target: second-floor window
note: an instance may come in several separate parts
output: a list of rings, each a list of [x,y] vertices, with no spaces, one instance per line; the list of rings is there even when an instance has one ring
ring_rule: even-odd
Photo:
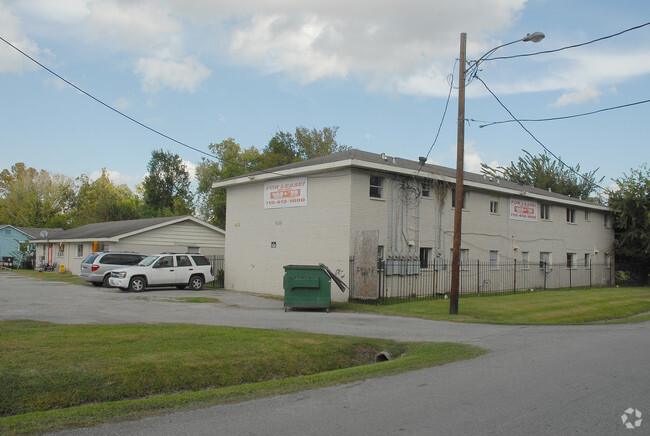
[[[370,176],[369,194],[371,198],[382,198],[383,182],[383,177],[377,176]]]
[[[540,207],[540,216],[542,220],[550,220],[550,205],[548,204],[541,204]]]
[[[566,222],[569,223],[575,223],[575,209],[569,208],[567,208],[566,211]]]
[[[462,202],[462,209],[466,209],[467,197],[467,191],[463,189]],[[456,208],[456,190],[454,187],[451,191],[452,199],[452,208]]]

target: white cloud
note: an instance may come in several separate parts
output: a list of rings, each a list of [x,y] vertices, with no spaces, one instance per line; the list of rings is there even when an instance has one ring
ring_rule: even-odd
[[[369,89],[395,94],[425,96],[446,96],[449,90],[447,77],[458,54],[460,32],[468,32],[468,57],[475,57],[504,42],[500,38],[517,22],[525,8],[526,0],[406,0],[399,2],[384,0],[284,0],[280,2],[264,0],[140,0],[35,0],[31,2],[10,2],[11,7],[0,4],[0,28],[30,53],[38,53],[37,45],[26,36],[19,17],[30,23],[30,30],[46,37],[56,29],[54,37],[85,44],[94,49],[121,55],[121,62],[131,62],[135,74],[141,78],[143,89],[153,93],[165,88],[192,92],[210,76],[210,59],[217,59],[271,73],[285,74],[302,83],[331,79],[340,80],[354,78],[366,82]],[[484,74],[497,71],[488,83],[498,95],[551,90],[572,93],[578,90],[607,88],[637,76],[650,73],[650,49],[612,52],[598,51],[588,47],[578,51],[564,52],[552,57],[534,57],[521,63],[535,66],[524,71],[517,68],[516,76],[509,77],[498,70],[498,63],[490,64]],[[0,71],[22,71],[27,63],[16,54],[0,47]],[[480,85],[468,88],[468,98],[486,92]]]
[[[353,2],[337,0],[309,2],[290,0],[280,4],[261,1],[237,2],[241,18],[232,25],[233,35],[230,46],[230,55],[239,63],[258,67],[270,72],[285,72],[305,82],[331,78],[344,79],[354,75],[368,81],[370,88],[389,90],[398,85],[402,92],[414,94],[445,94],[446,77],[452,65],[440,65],[439,59],[450,60],[457,56],[458,42],[461,29],[479,35],[503,30],[510,26],[524,6],[524,0],[473,1],[470,8],[459,5],[457,0],[441,0],[434,2],[419,0],[399,2],[379,1],[359,1]],[[478,51],[484,48],[484,44],[474,42],[469,45],[469,50]],[[227,2],[225,9],[233,6]]]
[[[594,87],[589,87],[582,90],[574,92],[566,93],[557,99],[552,105],[559,107],[566,106],[572,104],[579,104],[584,103],[590,101],[597,101],[597,98],[602,94]]]
[[[0,2],[0,28],[2,32],[2,37],[12,44],[31,56],[39,57],[41,53],[36,43],[29,39],[23,30],[21,21],[8,6]],[[35,69],[36,65],[10,46],[0,41],[0,73],[5,72],[22,73],[24,70]]]
[[[75,24],[87,17],[90,13],[88,8],[89,0],[67,0],[63,1],[43,0],[30,0],[30,1],[17,2],[16,7],[23,13],[33,19],[43,21],[54,22],[60,24]]]
[[[132,176],[120,173],[119,171],[107,170],[107,173],[110,181],[116,185],[120,185],[125,184],[132,188],[139,184],[143,182],[144,176],[142,175],[134,175]],[[89,179],[92,181],[99,179],[102,175],[102,171],[94,171],[89,175]]]
[[[131,104],[129,100],[124,97],[120,97],[115,101],[112,104],[113,107],[121,111],[128,110],[131,106]]]
[[[134,72],[141,77],[143,91],[155,93],[165,87],[171,88],[180,91],[187,91],[194,92],[201,83],[211,75],[211,71],[197,60],[195,57],[187,57],[181,62],[177,62],[173,60],[166,60],[154,58],[143,58],[138,61]]]
[[[147,2],[127,2],[115,0],[100,1],[89,3],[90,16],[89,20],[96,38],[104,43],[117,44],[123,51],[156,53],[157,55],[176,56],[181,54],[183,29],[181,22],[173,14],[179,14],[155,1]]]
[[[190,182],[194,182],[197,180],[196,177],[196,166],[195,164],[191,162],[186,160],[182,160],[183,165],[185,165],[185,168],[189,175]]]

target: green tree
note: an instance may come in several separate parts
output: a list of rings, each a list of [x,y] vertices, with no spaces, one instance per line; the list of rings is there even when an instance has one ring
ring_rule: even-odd
[[[641,284],[647,284],[650,271],[650,171],[646,163],[636,169],[632,169],[629,175],[625,174],[620,178],[615,180],[618,189],[609,191],[609,206],[615,214],[616,245],[615,252],[617,264],[625,264],[634,281]]]
[[[23,162],[12,165],[11,170],[5,169],[0,173],[0,222],[17,226],[34,227],[67,227],[68,221],[68,214],[74,199],[73,183],[71,179],[62,175],[52,175],[46,170],[38,171],[31,167],[26,167]]]
[[[349,147],[339,144],[335,138],[339,127],[326,127],[321,130],[315,129],[310,130],[301,126],[296,129],[294,134],[288,132],[278,131],[271,139],[264,150],[260,151],[254,147],[243,149],[232,137],[217,144],[211,144],[209,148],[218,160],[214,161],[203,158],[197,169],[198,193],[200,201],[199,211],[204,220],[225,229],[226,201],[226,193],[224,189],[213,189],[212,184],[217,181],[257,171],[261,171],[299,161],[318,157],[349,149]]]
[[[193,215],[193,199],[190,187],[190,177],[186,167],[179,155],[161,150],[153,150],[151,159],[147,167],[148,173],[143,182],[143,197],[145,209],[145,215],[155,216],[178,215]]]
[[[127,220],[139,218],[139,200],[136,194],[126,185],[116,185],[111,181],[105,168],[102,168],[102,175],[92,182],[87,175],[82,175],[76,179],[77,185],[77,192],[74,210],[72,214],[72,223],[74,227],[90,223]]]
[[[213,189],[212,184],[217,181],[237,176],[261,169],[261,154],[254,146],[244,150],[234,139],[230,138],[217,144],[210,144],[208,149],[217,157],[217,161],[209,160],[204,157],[197,167],[196,174],[198,182],[199,212],[205,220],[221,228],[225,228],[226,202],[226,194],[225,189]]]
[[[321,130],[315,129],[310,130],[301,126],[296,129],[294,136],[298,154],[299,160],[306,160],[329,155],[341,151],[348,150],[350,147],[338,144],[336,137],[339,127],[335,126],[331,127],[325,127]]]
[[[481,172],[488,175],[546,190],[550,188],[554,192],[577,198],[596,200],[592,197],[604,177],[597,180],[595,175],[598,169],[581,174],[579,163],[574,167],[568,168],[545,153],[535,156],[523,149],[525,156],[519,156],[517,163],[511,161],[510,166],[493,168],[483,162]]]

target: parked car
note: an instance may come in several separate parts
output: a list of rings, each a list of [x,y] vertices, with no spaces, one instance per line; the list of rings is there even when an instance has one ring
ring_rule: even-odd
[[[113,270],[125,266],[131,266],[136,265],[146,257],[146,255],[133,252],[96,252],[87,256],[81,263],[81,271],[78,277],[91,283],[96,286],[103,286],[108,287],[110,275]]]
[[[188,286],[194,290],[200,290],[206,282],[214,281],[213,269],[211,263],[205,256],[196,254],[182,254],[164,253],[149,256],[144,259],[136,266],[128,268],[121,268],[113,271],[109,280],[110,285],[125,290],[139,292],[148,287],[174,286],[181,290]]]

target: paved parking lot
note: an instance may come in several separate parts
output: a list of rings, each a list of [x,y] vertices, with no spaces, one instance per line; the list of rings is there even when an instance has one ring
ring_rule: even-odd
[[[515,434],[539,435],[572,434],[581,435],[650,434],[650,370],[650,323],[589,326],[498,326],[441,322],[395,317],[330,312],[282,311],[282,302],[231,291],[197,291],[161,289],[134,294],[112,289],[44,282],[7,273],[0,273],[0,319],[33,319],[63,323],[177,322],[295,330],[407,340],[449,341],[471,343],[490,349],[491,353],[479,358],[378,379],[361,381],[351,384],[112,425],[63,432],[72,435],[285,434],[289,435],[376,434],[506,435]],[[629,407],[644,412],[642,427],[627,430],[620,418]],[[170,298],[193,295],[218,297],[221,303],[196,304],[169,302]]]

